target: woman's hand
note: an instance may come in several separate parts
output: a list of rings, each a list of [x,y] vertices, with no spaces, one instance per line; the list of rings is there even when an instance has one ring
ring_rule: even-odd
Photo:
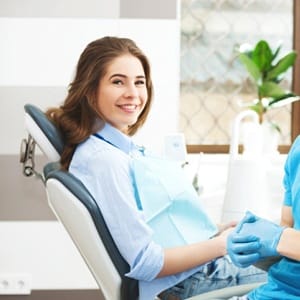
[[[225,225],[224,225],[218,233],[213,237],[218,241],[219,247],[220,248],[222,252],[222,256],[227,254],[227,241],[228,237],[233,231],[235,227],[227,224]]]
[[[230,230],[231,233],[231,230],[237,225],[237,221],[230,221],[230,222],[223,224],[217,224],[217,226],[219,230],[217,235],[219,235],[228,230],[228,229],[232,229]]]

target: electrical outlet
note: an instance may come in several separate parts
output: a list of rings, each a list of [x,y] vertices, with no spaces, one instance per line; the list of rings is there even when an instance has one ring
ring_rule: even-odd
[[[32,278],[31,274],[27,273],[5,273],[7,274],[0,273],[0,295],[29,295],[31,292],[31,288]]]

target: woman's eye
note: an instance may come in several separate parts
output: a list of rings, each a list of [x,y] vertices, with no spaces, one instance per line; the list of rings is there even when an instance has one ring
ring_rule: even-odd
[[[122,81],[120,80],[115,80],[114,79],[113,84],[117,85],[121,85],[122,83]]]
[[[138,80],[137,82],[136,80],[136,85],[145,85],[145,80]]]

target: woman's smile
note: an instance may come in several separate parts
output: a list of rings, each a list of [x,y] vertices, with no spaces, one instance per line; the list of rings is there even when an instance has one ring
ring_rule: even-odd
[[[143,110],[147,101],[148,94],[147,96],[146,80],[143,67],[139,59],[131,55],[127,54],[118,57],[112,61],[108,68],[106,73],[99,83],[97,97],[99,113],[104,120],[123,132],[127,131],[128,126],[135,124],[140,114]]]

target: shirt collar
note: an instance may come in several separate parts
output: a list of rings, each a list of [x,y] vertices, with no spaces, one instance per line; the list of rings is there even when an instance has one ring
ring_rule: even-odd
[[[111,125],[107,123],[105,123],[104,127],[96,133],[100,136],[106,141],[123,151],[128,154],[137,149],[137,147],[133,142],[131,138],[120,131]]]

